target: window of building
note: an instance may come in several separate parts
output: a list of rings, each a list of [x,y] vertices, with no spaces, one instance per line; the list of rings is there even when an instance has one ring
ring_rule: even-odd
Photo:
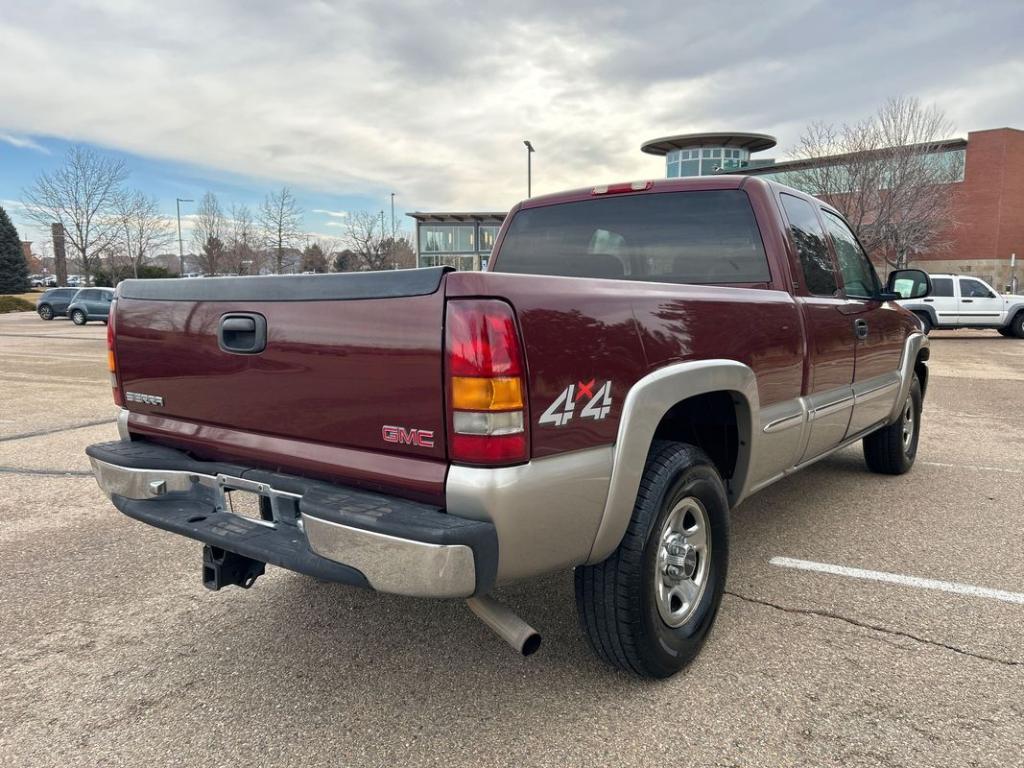
[[[825,222],[830,232],[843,278],[846,295],[852,298],[874,298],[879,292],[881,286],[874,269],[853,233],[841,218],[828,211],[823,211]]]
[[[799,259],[807,291],[813,295],[833,297],[838,289],[834,265],[827,248],[824,232],[815,213],[814,207],[804,200],[789,194],[781,194],[781,200],[788,220],[791,239]]]
[[[965,278],[959,278],[961,298],[994,298],[992,291],[983,283],[977,280]]]
[[[489,252],[493,249],[500,227],[489,225],[481,225],[479,228],[480,251],[485,252]]]
[[[471,252],[475,251],[475,225],[460,225],[455,227],[455,250],[459,252]]]
[[[420,230],[420,253],[439,252],[454,252],[454,232],[452,226],[432,225],[421,225]]]
[[[505,272],[697,284],[764,283],[770,281],[770,271],[759,231],[747,195],[739,190],[710,191],[602,197],[574,203],[522,210],[513,218],[495,264],[495,271]]]
[[[950,278],[931,278],[933,290],[932,295],[936,297],[953,297],[953,280]]]

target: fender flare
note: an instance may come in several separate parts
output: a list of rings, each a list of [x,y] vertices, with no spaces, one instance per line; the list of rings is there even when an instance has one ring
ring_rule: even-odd
[[[736,407],[739,443],[735,471],[727,485],[730,502],[733,506],[744,497],[748,486],[752,454],[755,449],[753,425],[759,414],[759,400],[756,376],[751,368],[735,360],[713,359],[668,365],[649,374],[635,383],[626,396],[615,442],[611,477],[603,515],[587,563],[600,562],[609,556],[619,544],[629,524],[652,440],[659,423],[673,406],[694,396],[723,391],[731,393]]]
[[[938,321],[937,314],[933,306],[921,304],[903,304],[902,306],[906,309],[916,314],[922,312],[928,315],[933,327],[941,325]]]
[[[1012,304],[1006,309],[1006,324],[1002,327],[1009,328],[1017,314],[1024,311],[1024,301],[1020,301]]]

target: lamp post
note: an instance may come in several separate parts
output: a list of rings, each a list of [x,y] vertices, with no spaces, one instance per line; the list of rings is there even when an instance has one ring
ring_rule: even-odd
[[[527,150],[528,172],[528,198],[532,197],[532,170],[531,155],[536,151],[529,140],[524,140],[523,142]]]
[[[179,247],[179,257],[180,277],[182,277],[186,274],[183,253],[183,249],[181,229],[181,224],[180,203],[185,202],[189,203],[194,201],[191,199],[176,198],[177,218],[177,224]]]
[[[395,192],[390,193],[391,209],[391,233],[392,239],[394,239],[396,230],[395,225],[395,210],[394,206],[395,200]]]

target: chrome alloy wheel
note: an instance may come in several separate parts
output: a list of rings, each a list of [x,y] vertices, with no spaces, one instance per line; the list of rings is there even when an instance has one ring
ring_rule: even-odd
[[[904,452],[908,451],[911,445],[913,439],[916,426],[913,403],[913,399],[908,397],[907,401],[903,410],[902,421],[902,440]]]
[[[702,504],[696,498],[686,497],[678,502],[667,516],[660,533],[655,568],[656,600],[660,616],[667,625],[674,628],[682,625],[692,616],[704,593],[708,580],[711,551],[708,516]]]

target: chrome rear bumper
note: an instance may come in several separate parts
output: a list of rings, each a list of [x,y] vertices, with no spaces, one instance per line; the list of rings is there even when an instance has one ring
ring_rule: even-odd
[[[322,572],[314,568],[319,557],[362,575],[368,587],[379,591],[412,596],[453,598],[485,593],[492,586],[497,564],[497,541],[492,524],[453,517],[427,505],[320,482],[209,462],[197,462],[180,452],[160,446],[123,442],[90,446],[88,453],[99,486],[122,512],[150,524],[255,559],[325,578]],[[231,491],[247,491],[269,500],[270,521],[233,514],[228,498]],[[173,453],[181,456],[180,468],[169,467]],[[147,452],[160,459],[145,467]],[[327,576],[333,580],[358,583],[358,579]],[[274,478],[283,481],[287,488],[279,487]]]

